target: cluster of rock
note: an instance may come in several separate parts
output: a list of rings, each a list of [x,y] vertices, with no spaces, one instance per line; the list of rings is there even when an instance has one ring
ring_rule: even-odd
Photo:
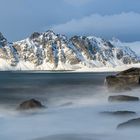
[[[122,91],[131,90],[132,88],[140,86],[140,68],[130,68],[115,75],[107,76],[105,80],[105,85],[108,87],[109,91],[118,92]],[[113,96],[109,96],[108,99],[109,102],[135,102],[139,101],[139,98],[134,96],[122,95],[115,95]],[[139,127],[140,129],[140,118],[134,118],[122,123],[117,126],[118,129],[123,129],[133,127]],[[124,110],[122,111],[107,112],[109,111],[102,112],[105,114],[121,116],[132,115],[136,115],[136,113],[137,112]]]
[[[115,96],[110,96],[108,97],[108,101],[112,103],[113,102],[127,102],[125,103],[130,102],[136,102],[137,100],[137,103],[140,99],[138,97],[125,95],[113,95]],[[116,111],[107,111],[101,112],[102,114],[107,115],[115,116],[124,117],[130,117],[130,116],[132,117],[137,115],[138,114],[134,111],[124,110],[120,110]],[[135,119],[131,119],[125,122],[121,123],[117,126],[117,129],[124,129],[132,127],[139,127],[140,129],[140,118],[133,118]]]
[[[109,90],[114,91],[118,91],[131,90],[131,88],[136,87],[138,87],[140,84],[140,68],[130,68],[130,69],[123,71],[115,75],[107,76],[105,80],[105,84],[106,84]]]

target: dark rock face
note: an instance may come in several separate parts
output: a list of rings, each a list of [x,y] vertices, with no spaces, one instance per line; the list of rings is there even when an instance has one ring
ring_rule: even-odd
[[[30,37],[31,40],[39,37],[40,35],[40,33],[36,32],[34,32]]]
[[[122,50],[118,50],[117,54],[116,55],[116,56],[119,60],[123,58],[123,54],[124,55]]]
[[[117,74],[118,75],[107,76],[105,80],[105,84],[107,85],[108,89],[110,89],[112,91],[118,91],[131,90],[130,86],[131,87],[139,86],[140,82],[140,69],[138,68],[132,68],[127,70],[126,70]]]
[[[123,116],[135,115],[137,113],[133,111],[116,111],[112,112],[108,111],[103,111],[105,112],[100,112],[107,115]]]
[[[127,122],[122,123],[117,126],[118,129],[123,129],[133,127],[140,128],[140,118],[135,118],[137,119],[132,119],[127,121]]]
[[[36,109],[42,108],[46,107],[42,105],[41,102],[38,101],[34,99],[30,99],[32,100],[28,100],[21,103],[18,108],[19,110],[23,110]]]
[[[129,56],[127,56],[123,57],[123,60],[122,60],[124,64],[131,64],[131,58],[130,60]]]
[[[130,96],[122,95],[119,95],[115,96],[109,96],[108,101],[112,102],[121,101],[119,102],[128,101],[139,101],[139,98],[138,97]]]
[[[8,43],[7,39],[3,36],[1,32],[0,33],[0,58],[1,58],[5,60],[6,60],[9,65],[14,67],[14,66],[18,65],[16,64],[18,63],[16,50],[12,47],[10,43]]]
[[[0,46],[3,46],[3,48],[6,44],[7,46],[7,39],[3,36],[1,32],[0,33]]]

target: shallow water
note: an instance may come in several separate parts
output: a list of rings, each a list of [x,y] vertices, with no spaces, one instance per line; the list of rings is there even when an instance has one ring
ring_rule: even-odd
[[[0,72],[0,140],[113,140],[121,140],[125,139],[132,140],[132,139],[139,140],[140,135],[138,130],[134,129],[125,130],[117,130],[116,128],[119,123],[123,122],[136,117],[140,116],[139,102],[129,103],[109,103],[107,100],[109,95],[116,94],[114,93],[109,93],[104,84],[104,78],[111,73],[45,73],[37,72],[33,73],[25,72]],[[48,108],[41,110],[37,110],[29,112],[20,112],[15,110],[22,101],[33,98],[41,101]],[[117,111],[120,110],[128,110],[137,112],[136,116],[113,116],[105,115],[100,112],[107,111]],[[140,89],[135,89],[122,94],[133,95],[140,97],[139,93]]]

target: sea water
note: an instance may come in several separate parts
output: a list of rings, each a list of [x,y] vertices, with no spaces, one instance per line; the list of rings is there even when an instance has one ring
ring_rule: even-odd
[[[104,80],[106,76],[113,73],[88,73],[56,72],[58,73],[52,72],[0,72],[0,140],[125,140],[123,139],[132,140],[139,140],[140,135],[138,129],[130,128],[132,129],[120,130],[116,129],[117,125],[130,119],[140,117],[140,102],[120,103],[108,103],[108,96],[123,93],[110,93],[104,85]],[[19,104],[24,101],[33,98],[42,102],[42,104],[46,106],[46,108],[41,110],[28,111],[22,112],[16,109]],[[138,114],[135,116],[118,116],[112,115],[112,116],[103,114],[102,112],[107,111],[120,111],[123,110],[134,111]],[[124,92],[123,95],[132,95],[140,97],[140,89],[138,88],[131,91]]]

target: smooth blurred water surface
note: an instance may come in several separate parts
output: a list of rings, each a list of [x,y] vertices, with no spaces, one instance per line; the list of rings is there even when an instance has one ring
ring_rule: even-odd
[[[59,73],[51,72],[53,73],[47,72],[49,73],[39,72],[33,72],[35,73],[29,72],[0,72],[0,103],[11,102],[16,103],[24,99],[25,98],[32,98],[36,97],[40,99],[45,101],[46,100],[51,96],[52,97],[59,96],[57,97],[68,96],[72,96],[72,95],[76,96],[86,94],[90,94],[85,90],[88,90],[88,87],[94,88],[92,87],[99,86],[103,86],[105,76],[109,73],[65,73],[63,72]],[[85,93],[81,90],[81,86],[84,89],[86,93]],[[94,90],[93,89],[93,92],[94,94]],[[81,93],[79,92],[82,91]]]
[[[138,117],[140,113],[140,108],[139,110],[140,102],[130,103],[109,103],[107,100],[109,95],[116,94],[120,94],[122,93],[110,93],[104,85],[104,80],[106,76],[113,73],[75,73],[67,72],[69,73],[61,72],[56,73],[54,72],[0,72],[0,140],[111,140],[132,139],[139,140],[139,132],[133,129],[126,131],[121,131],[115,130],[118,124],[134,117],[135,116],[131,116],[121,117],[103,115],[101,112],[106,111],[110,111],[127,110],[136,111],[137,113],[136,117]],[[38,110],[27,112],[22,112],[15,110],[21,102],[33,98],[34,98],[42,102],[47,108],[42,110]],[[140,97],[139,92],[140,92],[139,88],[131,91],[125,92],[123,94],[130,95],[134,95]]]

